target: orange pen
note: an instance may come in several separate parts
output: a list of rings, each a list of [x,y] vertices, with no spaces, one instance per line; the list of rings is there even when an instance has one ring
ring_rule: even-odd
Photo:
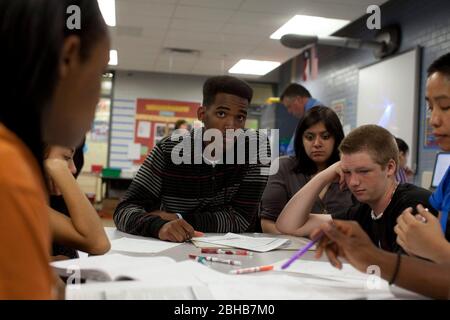
[[[253,267],[240,269],[236,270],[231,270],[230,273],[233,274],[242,274],[258,272],[267,271],[273,270],[274,266],[272,265],[267,265],[265,266]]]

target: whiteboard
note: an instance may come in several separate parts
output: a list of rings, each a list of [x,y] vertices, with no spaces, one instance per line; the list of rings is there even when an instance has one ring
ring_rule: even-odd
[[[418,113],[419,81],[419,48],[415,49],[363,68],[359,69],[359,84],[357,104],[357,126],[368,124],[377,124],[387,129],[395,136],[403,139],[408,145],[410,150],[408,160],[408,166],[414,171],[417,166]]]

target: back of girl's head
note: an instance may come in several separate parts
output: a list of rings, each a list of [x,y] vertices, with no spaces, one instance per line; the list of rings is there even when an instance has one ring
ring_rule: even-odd
[[[81,17],[81,29],[74,29],[64,28],[64,33],[65,37],[72,35],[76,35],[80,37],[81,41],[80,55],[82,60],[86,60],[89,56],[93,48],[98,42],[98,40],[108,35],[107,27],[99,8],[96,0],[64,0],[65,6],[65,10],[73,5],[80,7]]]
[[[297,160],[297,166],[294,168],[295,172],[311,175],[317,173],[317,165],[307,156],[303,143],[303,133],[309,128],[319,123],[323,123],[328,132],[335,140],[332,153],[327,162],[328,166],[338,161],[339,161],[339,152],[338,147],[344,137],[344,134],[341,122],[335,112],[330,108],[323,106],[319,106],[309,109],[299,123],[296,131],[294,145],[295,153]]]
[[[107,30],[98,7],[97,1],[89,0],[0,0],[0,42],[2,46],[0,53],[0,67],[4,81],[0,90],[2,98],[0,110],[0,122],[16,134],[31,150],[38,160],[42,160],[42,124],[43,116],[52,106],[52,98],[59,76],[60,57],[65,37],[75,33],[81,40],[81,47],[80,54],[82,59],[86,57],[94,44],[101,35],[107,35]],[[81,16],[81,30],[68,30],[66,23],[69,16],[66,9],[73,4],[80,8]]]

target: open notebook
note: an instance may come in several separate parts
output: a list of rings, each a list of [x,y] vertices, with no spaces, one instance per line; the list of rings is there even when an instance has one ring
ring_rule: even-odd
[[[208,236],[192,238],[193,245],[199,246],[199,243],[202,243],[202,246],[206,245],[213,246],[218,246],[231,247],[259,252],[267,252],[281,247],[289,242],[289,240],[280,238],[270,237],[252,237],[239,234],[232,233],[228,233],[220,236]]]
[[[82,279],[89,279],[99,281],[127,280],[134,279],[138,280],[144,278],[153,270],[159,269],[171,264],[175,264],[175,260],[167,257],[134,257],[118,254],[110,254],[106,255],[93,257],[52,262],[51,265],[61,277],[78,277]]]
[[[298,237],[283,235],[283,238],[288,240],[286,242],[274,250],[281,250],[296,251],[306,246],[311,240],[307,238],[303,237]],[[196,238],[190,241],[198,248],[233,248],[233,246],[227,246],[222,244],[218,244],[207,242],[200,241],[203,238]],[[316,245],[313,245],[308,251],[316,251]],[[275,237],[277,235],[270,235]]]

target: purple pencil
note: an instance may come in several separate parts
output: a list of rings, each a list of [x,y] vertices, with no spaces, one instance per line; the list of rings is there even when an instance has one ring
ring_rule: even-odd
[[[311,241],[304,247],[297,251],[287,262],[282,265],[281,269],[285,269],[289,267],[292,263],[306,253],[315,243],[321,239],[324,234],[323,232],[320,232],[316,238]]]

